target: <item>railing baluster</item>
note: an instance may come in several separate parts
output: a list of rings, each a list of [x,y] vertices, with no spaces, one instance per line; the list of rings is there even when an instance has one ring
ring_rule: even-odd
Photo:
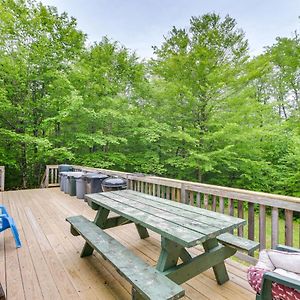
[[[248,239],[253,240],[254,242],[255,234],[255,216],[254,203],[249,202],[248,205]]]
[[[141,182],[139,181],[137,181],[137,187],[136,187],[138,192],[142,191],[140,190]]]
[[[285,212],[285,245],[289,246],[293,246],[293,211],[291,210],[286,209]]]
[[[228,199],[228,211],[230,216],[234,216],[234,199]]]
[[[161,197],[161,188],[160,184],[158,184],[157,189],[157,197]]]
[[[146,182],[144,184],[144,193],[148,193],[149,184]]]
[[[170,197],[170,188],[168,185],[166,188],[166,199],[168,199],[169,201]]]
[[[255,238],[255,208],[254,203],[249,202],[248,205],[248,239],[253,240],[254,242]],[[252,251],[248,253],[250,256],[254,256],[254,252]]]
[[[259,234],[260,250],[265,249],[266,247],[266,206],[264,205],[260,205],[259,210]]]
[[[189,204],[193,206],[194,206],[194,193],[195,192],[191,191],[189,193]]]
[[[141,191],[142,193],[146,193],[146,183],[145,182],[141,182]]]
[[[139,181],[136,181],[135,183],[135,187],[136,191],[139,191]]]
[[[49,184],[49,166],[46,166],[46,172],[45,183],[45,187],[48,188]]]
[[[181,202],[181,189],[177,189],[177,201],[180,202]]]
[[[51,179],[52,183],[51,181],[52,184],[55,183],[54,179],[55,173],[54,175],[55,170],[53,167],[51,170]]]
[[[223,197],[219,197],[219,212],[224,214],[225,211],[224,206],[224,198]]]
[[[181,191],[180,198],[180,202],[185,203],[189,203],[187,202],[188,200],[187,193],[185,187],[185,185],[183,184],[181,184]]]
[[[171,195],[171,199],[174,201],[176,201],[176,188],[174,187],[172,187]]]
[[[212,198],[212,210],[215,211],[216,211],[217,202],[216,195],[213,195]]]
[[[54,176],[53,181],[53,183],[57,183],[56,179],[56,175],[57,169],[53,169]]]
[[[155,196],[156,196],[156,184],[153,184],[152,191],[152,195]]]
[[[228,212],[230,216],[234,216],[234,199],[229,198],[228,201]],[[233,233],[233,230],[230,230],[230,233]]]
[[[243,219],[244,217],[244,210],[243,201],[238,201],[238,217]],[[243,237],[244,235],[244,226],[239,226],[238,229],[238,236]]]
[[[272,212],[271,229],[271,246],[274,250],[275,249],[278,243],[278,242],[279,230],[278,232],[279,227],[278,216],[279,218],[278,208],[274,207],[272,207]]]

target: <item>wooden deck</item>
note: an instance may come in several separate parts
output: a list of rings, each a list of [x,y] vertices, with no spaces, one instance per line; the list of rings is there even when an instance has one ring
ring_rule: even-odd
[[[83,201],[64,194],[56,188],[0,192],[0,202],[7,206],[8,210],[17,223],[22,244],[22,248],[16,249],[10,230],[0,234],[0,281],[7,294],[7,300],[36,299],[99,299],[103,300],[116,299],[131,299],[131,287],[97,252],[90,257],[82,259],[78,256],[85,241],[80,237],[75,237],[70,234],[69,225],[64,219],[69,216],[81,214],[92,219],[96,213]],[[246,267],[228,259],[227,266],[231,280],[222,286],[218,285],[214,279],[213,270],[209,270],[182,285],[186,292],[185,299],[211,299],[215,300],[230,299],[255,299],[255,296],[247,282],[246,275]],[[159,254],[160,238],[157,234],[150,232],[150,237],[145,240],[140,240],[133,223],[119,228],[108,229],[109,233],[151,265],[155,265]],[[197,252],[202,250],[194,248],[193,251]]]

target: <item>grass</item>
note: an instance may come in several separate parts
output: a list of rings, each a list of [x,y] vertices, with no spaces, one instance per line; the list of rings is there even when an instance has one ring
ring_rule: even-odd
[[[299,219],[293,221],[293,247],[299,248],[300,246],[300,242],[299,238],[300,234],[300,223]],[[271,215],[266,214],[266,248],[271,248],[271,238],[272,234],[271,229]],[[279,218],[279,232],[278,243],[281,244],[285,244],[285,221],[283,218]],[[259,214],[260,213],[256,212],[255,217],[255,241],[259,241]],[[248,224],[244,226],[244,237],[247,238],[248,236]],[[248,218],[248,213],[246,210],[244,213],[244,219],[247,220]],[[237,211],[235,211],[235,212],[237,216]],[[235,233],[237,233],[237,230],[235,230]],[[256,255],[258,255],[257,252]]]

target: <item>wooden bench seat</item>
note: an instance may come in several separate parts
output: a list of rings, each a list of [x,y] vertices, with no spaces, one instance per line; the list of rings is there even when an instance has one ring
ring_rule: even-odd
[[[118,272],[132,284],[134,289],[138,291],[141,296],[145,299],[153,299],[157,300],[162,299],[178,299],[184,296],[184,290],[178,285],[169,279],[154,268],[149,265],[142,260],[116,240],[92,222],[82,216],[74,216],[66,219],[71,225],[71,230],[72,234],[76,235],[76,233],[80,234],[92,248],[98,252],[115,267]]]
[[[220,243],[225,245],[231,247],[235,248],[240,251],[244,251],[250,253],[248,252],[252,252],[255,250],[259,247],[259,243],[256,242],[242,237],[239,237],[229,233],[225,233],[218,236],[217,235],[217,239]]]

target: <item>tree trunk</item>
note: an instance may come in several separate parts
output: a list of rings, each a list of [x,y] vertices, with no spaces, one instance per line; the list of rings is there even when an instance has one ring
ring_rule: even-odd
[[[201,171],[198,167],[197,171],[197,175],[198,181],[200,184],[202,182],[202,178],[203,176]]]
[[[21,145],[21,155],[20,164],[22,180],[22,186],[25,190],[27,187],[27,166],[26,149],[26,143],[22,142]]]

